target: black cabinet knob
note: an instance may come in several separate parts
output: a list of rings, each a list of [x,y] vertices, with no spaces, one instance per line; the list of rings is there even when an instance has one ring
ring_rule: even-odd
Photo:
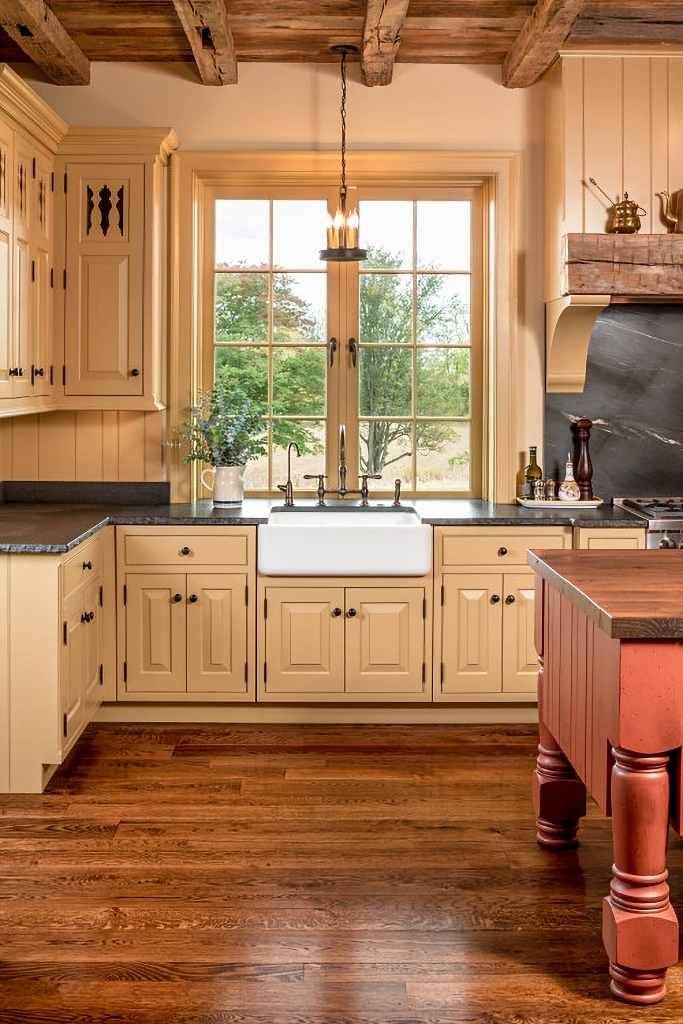
[[[88,562],[83,562],[82,565],[83,570],[92,570],[92,565],[91,561],[86,561]]]
[[[349,617],[355,617],[357,614],[357,610],[354,608],[350,608],[347,613]]]
[[[337,607],[335,607],[332,612],[333,616],[338,617],[342,614],[342,612],[341,608]]]
[[[498,603],[500,600],[500,595],[494,593],[491,597],[491,603]]]
[[[190,548],[186,546],[185,546],[181,549],[180,554],[186,556],[190,554]]]
[[[134,368],[130,370],[130,376],[133,377],[138,377],[140,374],[140,370],[136,368]]]
[[[506,604],[510,605],[511,604],[515,602],[515,596],[511,594],[508,594],[505,599]]]
[[[190,594],[189,599],[190,603],[196,603],[199,597],[195,594]]]
[[[501,556],[505,556],[508,552],[507,548],[503,546],[498,549],[498,555]]]
[[[173,600],[177,603],[181,601],[182,601],[182,596],[180,593],[176,593],[173,598]]]

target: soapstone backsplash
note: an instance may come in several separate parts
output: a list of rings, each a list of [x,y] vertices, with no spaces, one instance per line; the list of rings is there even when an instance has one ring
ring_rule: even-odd
[[[593,329],[588,355],[585,389],[583,393],[546,394],[545,403],[545,433],[543,473],[562,481],[567,452],[571,452],[575,467],[578,454],[578,439],[572,424],[584,415],[593,421],[590,436],[590,452],[593,469],[593,494],[604,499],[620,496],[683,496],[683,306],[644,304],[611,306],[600,314]]]

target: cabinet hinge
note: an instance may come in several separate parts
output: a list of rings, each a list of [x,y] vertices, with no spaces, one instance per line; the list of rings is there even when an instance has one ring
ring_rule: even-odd
[[[124,607],[127,603],[127,586],[128,585],[124,584],[123,589],[123,601]]]
[[[123,680],[125,684],[127,681],[127,661],[123,661]]]
[[[50,288],[54,290],[54,269],[52,266],[50,269]]]
[[[67,623],[65,620],[63,623],[63,645],[67,645],[68,640],[67,639]]]
[[[99,586],[99,603],[100,607],[103,607],[103,586]]]
[[[31,281],[35,283],[35,260],[31,260]]]
[[[440,681],[442,685],[444,681],[444,664],[442,661],[440,664]]]
[[[51,174],[51,190],[54,194],[55,183],[55,179],[54,170]]]
[[[268,618],[267,617],[267,600],[268,599],[264,598],[264,619]]]
[[[249,589],[248,585],[245,585],[245,599],[244,597],[245,602],[245,606],[248,606],[248,597]]]
[[[426,620],[427,616],[427,600],[425,596],[423,599],[423,619]]]
[[[66,387],[66,367],[67,366],[63,365],[62,370],[62,385]]]
[[[37,158],[33,157],[32,162],[32,176],[34,180],[36,177],[36,159]]]
[[[99,681],[100,685],[103,685],[103,665],[104,664],[100,663],[99,668]]]
[[[245,671],[244,678],[245,684],[248,683],[248,662],[245,662]]]
[[[264,685],[267,681],[267,663],[264,662],[264,670],[263,675]]]
[[[425,686],[426,678],[426,664],[424,661],[422,664],[422,681],[423,691]]]
[[[67,186],[68,176],[66,171],[64,172],[63,181],[63,190],[66,195],[67,192]]]
[[[441,584],[440,593],[440,602],[442,607],[444,606],[445,600],[445,588],[443,583]]]
[[[64,737],[67,737],[68,733],[68,722],[67,713],[63,713],[63,733]]]

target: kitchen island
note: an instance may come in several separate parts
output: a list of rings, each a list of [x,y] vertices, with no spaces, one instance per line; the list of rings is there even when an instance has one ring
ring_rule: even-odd
[[[604,899],[602,936],[610,962],[611,990],[616,999],[644,1006],[664,999],[666,968],[678,960],[678,921],[669,901],[666,862],[668,824],[681,834],[683,818],[682,758],[683,732],[683,563],[678,550],[630,551],[573,551],[528,552],[528,562],[536,573],[536,646],[539,653],[539,752],[533,786],[539,843],[552,850],[576,845],[578,821],[585,812],[586,789],[605,813],[612,816],[614,863],[610,894]]]

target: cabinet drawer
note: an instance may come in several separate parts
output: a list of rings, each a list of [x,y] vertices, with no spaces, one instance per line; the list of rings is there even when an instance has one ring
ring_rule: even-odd
[[[101,537],[98,535],[82,543],[62,564],[63,597],[67,597],[81,585],[95,579],[102,579],[102,568],[103,550],[101,542]]]
[[[437,549],[440,553],[442,565],[494,565],[504,571],[506,566],[526,566],[526,553],[528,548],[540,550],[546,549],[571,548],[571,528],[544,529],[521,527],[502,532],[494,527],[478,528],[465,528],[454,531],[444,530],[438,532]]]
[[[127,566],[144,565],[159,565],[191,567],[199,565],[217,565],[246,566],[248,562],[248,538],[246,534],[234,532],[216,533],[203,531],[199,534],[178,531],[170,533],[126,534],[124,540],[124,560]]]

